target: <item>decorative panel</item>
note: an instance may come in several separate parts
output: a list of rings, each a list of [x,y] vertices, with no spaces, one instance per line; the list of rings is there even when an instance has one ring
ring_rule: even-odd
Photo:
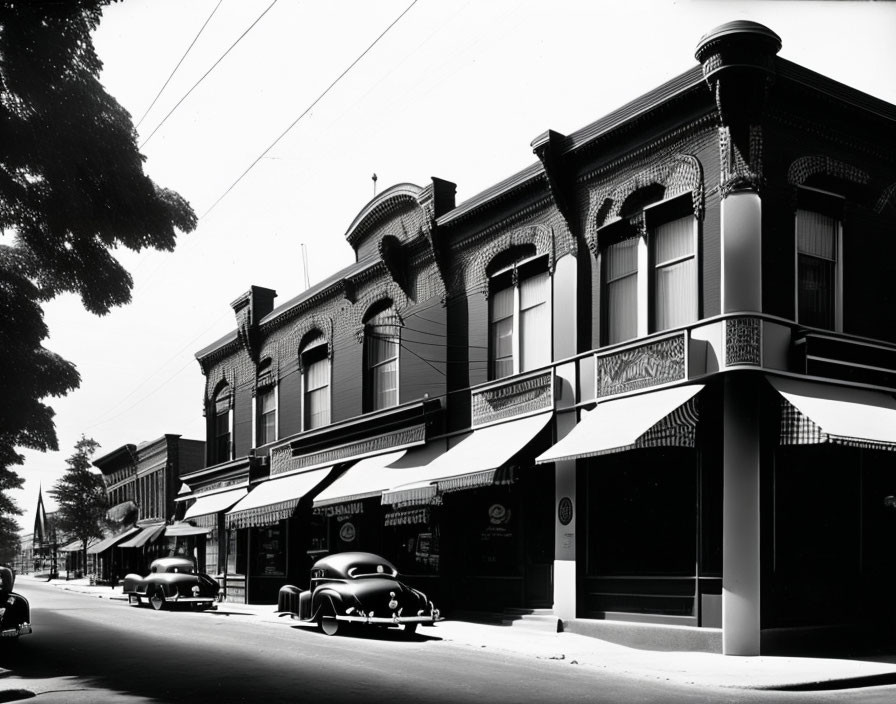
[[[474,427],[501,420],[540,411],[553,409],[553,374],[550,370],[539,374],[522,378],[515,378],[505,383],[490,385],[486,388],[473,391],[471,395],[472,409],[472,423]]]
[[[686,344],[685,333],[647,343],[643,345],[596,357],[597,397],[619,394],[686,379]]]
[[[746,365],[761,366],[761,321],[757,318],[740,317],[742,318],[732,318],[725,321],[725,366]]]

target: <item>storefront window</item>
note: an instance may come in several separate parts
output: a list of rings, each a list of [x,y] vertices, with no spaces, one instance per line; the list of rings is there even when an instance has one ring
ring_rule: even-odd
[[[281,521],[278,525],[257,528],[253,531],[255,547],[254,553],[255,567],[253,574],[257,576],[285,576],[286,570],[286,538],[285,521]]]

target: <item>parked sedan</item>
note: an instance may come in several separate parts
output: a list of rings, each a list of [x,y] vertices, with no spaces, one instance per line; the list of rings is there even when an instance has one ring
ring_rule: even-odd
[[[281,587],[278,597],[278,611],[281,616],[289,616],[296,620],[318,624],[326,635],[335,635],[345,625],[355,623],[369,624],[386,627],[403,627],[405,633],[412,634],[419,624],[431,625],[442,619],[439,612],[423,593],[404,584],[398,578],[398,570],[387,560],[374,554],[362,552],[347,552],[330,555],[319,560],[311,568],[309,590],[303,590],[291,585]]]
[[[180,557],[158,558],[150,564],[150,574],[145,577],[135,574],[128,574],[123,580],[123,594],[127,596],[130,606],[138,606],[146,602],[157,610],[176,605],[187,605],[193,608],[207,609],[217,600],[219,591],[218,582],[206,574],[197,572],[191,559]]]

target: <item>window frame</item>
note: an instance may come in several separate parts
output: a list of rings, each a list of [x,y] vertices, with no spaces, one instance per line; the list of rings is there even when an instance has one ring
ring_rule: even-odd
[[[547,255],[542,254],[526,258],[498,270],[489,275],[488,280],[489,297],[487,314],[488,366],[488,381],[503,379],[550,365],[553,360],[553,278],[548,265]],[[542,364],[531,365],[523,363],[523,330],[522,320],[524,311],[521,299],[521,287],[524,281],[533,279],[537,276],[546,276],[546,293],[544,302],[537,304],[546,306],[547,314],[547,361]],[[512,319],[511,348],[511,372],[498,376],[495,345],[493,341],[493,325],[508,319]],[[512,316],[505,316],[498,320],[493,320],[492,309],[496,294],[512,287]],[[537,306],[529,306],[526,311],[533,309]]]
[[[793,212],[794,296],[794,320],[799,324],[822,330],[837,332],[843,332],[843,283],[844,261],[843,213],[846,199],[843,195],[807,186],[798,186],[796,194],[796,205]],[[836,225],[834,233],[833,290],[831,295],[833,308],[833,324],[831,328],[809,325],[800,320],[800,257],[802,253],[799,247],[799,215],[801,211],[812,212],[832,219]],[[814,256],[806,252],[804,256]],[[819,260],[823,257],[813,257]]]
[[[214,441],[212,445],[214,454],[213,465],[233,460],[233,425],[234,421],[233,404],[234,395],[229,384],[221,385],[212,400],[213,418],[212,429]],[[220,443],[225,434],[219,432],[219,420],[223,415],[227,416],[226,424],[227,428],[227,446],[222,458]],[[219,405],[226,400],[227,406],[225,413],[220,412]]]
[[[332,422],[332,366],[329,353],[329,343],[325,336],[321,334],[308,341],[302,348],[300,353],[301,369],[301,425],[303,432],[328,425]],[[327,408],[326,421],[316,425],[310,424],[313,414],[309,409],[309,394],[326,388]],[[326,378],[326,383],[313,389],[308,389],[308,373],[311,366],[323,362],[327,363]]]
[[[399,323],[393,323],[383,324],[377,320],[382,316],[395,315],[394,307],[390,305],[382,308],[367,317],[364,323],[364,345],[363,350],[364,378],[363,383],[365,412],[371,412],[383,410],[400,405],[401,333]],[[394,402],[381,405],[377,403],[377,396],[374,391],[375,387],[374,381],[379,371],[393,362],[395,366],[394,373],[395,379],[394,390],[390,393],[394,394]],[[388,336],[389,343],[394,345],[395,355],[387,358],[380,359],[375,363],[371,364],[371,356],[373,347],[371,343],[374,338],[372,330],[378,327],[392,327],[396,329],[396,334]]]
[[[625,344],[652,334],[687,327],[700,321],[702,313],[702,253],[700,243],[700,221],[693,209],[692,192],[686,192],[656,201],[627,216],[599,228],[598,239],[600,310],[600,347]],[[691,218],[693,226],[692,254],[675,258],[662,263],[666,266],[693,259],[695,268],[692,283],[694,289],[694,304],[693,319],[686,323],[661,328],[657,322],[657,268],[656,258],[657,228],[683,218]],[[635,326],[636,332],[635,337],[610,341],[610,311],[608,301],[607,261],[608,248],[631,239],[637,239],[637,271],[630,275],[636,276]]]
[[[259,386],[253,399],[253,434],[255,446],[259,447],[271,444],[279,439],[278,425],[279,421],[279,401],[278,384],[270,383]],[[272,415],[272,424],[273,438],[262,438],[261,434],[265,426],[263,422],[265,415]],[[273,408],[265,413],[259,397],[268,397],[272,399]]]

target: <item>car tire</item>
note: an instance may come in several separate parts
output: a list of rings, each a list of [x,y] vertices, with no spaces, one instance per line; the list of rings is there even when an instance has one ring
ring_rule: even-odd
[[[322,632],[328,636],[334,636],[338,634],[341,628],[341,624],[336,618],[335,609],[330,601],[321,606],[321,611],[318,620]]]
[[[417,632],[418,623],[415,622],[411,623],[406,623],[403,628],[403,634],[408,637],[412,636]]]
[[[159,611],[164,609],[166,605],[164,594],[161,589],[157,587],[148,595],[148,599],[154,610]]]

